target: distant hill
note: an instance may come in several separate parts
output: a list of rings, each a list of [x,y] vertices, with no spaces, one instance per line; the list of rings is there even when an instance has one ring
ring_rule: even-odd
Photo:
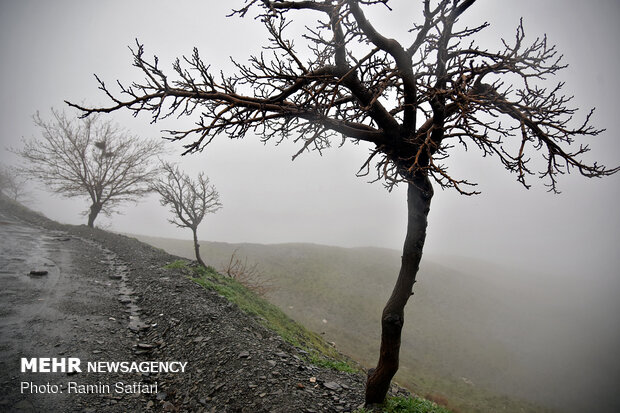
[[[407,307],[401,355],[401,368],[396,379],[399,383],[422,395],[448,400],[451,406],[463,411],[545,411],[544,406],[570,412],[589,411],[599,403],[600,411],[614,411],[619,396],[614,396],[617,373],[617,360],[604,371],[598,370],[594,351],[584,351],[584,334],[575,334],[576,329],[586,328],[585,315],[580,313],[563,298],[580,295],[576,287],[531,274],[520,273],[488,263],[459,257],[429,257],[423,261],[412,299]],[[275,287],[268,295],[269,299],[298,321],[315,331],[322,333],[342,351],[368,367],[374,366],[378,355],[381,310],[390,293],[400,265],[400,253],[393,250],[374,248],[345,248],[308,244],[280,244],[274,245],[201,242],[201,254],[206,263],[221,269],[236,249],[238,256],[258,265],[263,275],[269,278]],[[193,258],[192,242],[188,241],[137,236],[137,238],[176,255]]]

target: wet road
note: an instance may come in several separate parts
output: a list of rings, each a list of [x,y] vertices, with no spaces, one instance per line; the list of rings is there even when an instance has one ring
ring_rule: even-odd
[[[125,333],[128,316],[124,305],[119,302],[119,291],[124,281],[113,274],[117,264],[106,250],[94,243],[60,232],[35,227],[24,223],[0,210],[0,411],[47,411],[73,411],[82,401],[65,393],[35,394],[23,390],[22,383],[31,382],[39,386],[50,384],[66,389],[68,377],[67,373],[21,373],[20,358],[49,357],[75,357],[86,359],[102,352],[114,342],[113,348],[130,349],[130,342]],[[32,270],[45,275],[33,275]]]

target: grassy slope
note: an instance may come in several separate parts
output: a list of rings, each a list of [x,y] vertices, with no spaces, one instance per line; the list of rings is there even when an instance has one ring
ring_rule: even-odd
[[[540,407],[503,396],[494,385],[513,364],[513,355],[503,338],[508,334],[501,326],[506,323],[514,325],[524,322],[513,317],[512,303],[494,298],[497,287],[487,277],[467,275],[436,263],[426,262],[422,268],[414,299],[408,307],[401,356],[401,368],[396,381],[417,393],[438,401],[448,401],[449,405],[462,411],[504,411],[508,412],[543,411]],[[334,341],[339,349],[367,367],[374,366],[378,352],[379,320],[382,306],[389,295],[394,276],[398,272],[399,252],[373,248],[349,249],[303,244],[274,245],[209,243],[203,242],[201,250],[204,259],[216,267],[223,265],[235,249],[239,247],[239,255],[259,264],[263,274],[268,275],[277,287],[269,295],[270,300],[311,330],[322,332],[327,340]],[[145,241],[179,255],[192,258],[191,242],[166,240],[141,237]],[[483,299],[478,298],[479,291],[485,291]]]
[[[216,291],[237,305],[246,313],[255,317],[266,327],[278,333],[284,340],[306,352],[308,362],[321,366],[347,372],[360,372],[359,367],[351,360],[337,351],[322,338],[291,319],[277,307],[248,289],[235,280],[221,275],[217,270],[211,267],[204,268],[183,260],[178,260],[167,265],[166,268],[174,268],[183,270],[191,279],[205,288]],[[450,411],[432,401],[417,397],[393,397],[389,396],[381,407],[381,411],[385,413],[450,413]],[[362,408],[355,413],[373,412],[377,409],[369,410]]]

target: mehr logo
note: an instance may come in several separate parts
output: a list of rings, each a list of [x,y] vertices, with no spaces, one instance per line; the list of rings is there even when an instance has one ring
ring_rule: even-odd
[[[80,365],[80,358],[66,358],[21,358],[21,372],[23,373],[27,372],[42,373],[54,373],[58,372],[67,373],[81,372]]]

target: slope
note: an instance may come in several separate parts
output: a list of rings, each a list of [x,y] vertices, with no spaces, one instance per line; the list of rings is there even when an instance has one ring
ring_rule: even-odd
[[[462,411],[543,411],[545,406],[565,409],[564,398],[554,393],[553,380],[557,379],[548,363],[544,363],[545,353],[535,348],[548,323],[539,323],[537,318],[544,307],[554,306],[538,293],[542,288],[538,285],[526,284],[505,269],[457,257],[437,258],[424,260],[413,299],[408,306],[398,382],[415,392],[448,404]],[[224,267],[233,252],[258,264],[263,275],[268,277],[275,287],[267,297],[291,316],[311,329],[322,333],[341,350],[367,367],[373,367],[378,353],[379,321],[380,313],[398,271],[399,253],[392,250],[373,248],[343,248],[309,244],[288,244],[268,245],[201,242],[204,259],[216,267]],[[191,245],[185,241],[138,237],[145,241],[179,255],[191,257]],[[521,348],[528,341],[535,347]],[[528,309],[523,310],[523,299],[528,302]],[[537,368],[538,376],[531,375]]]

